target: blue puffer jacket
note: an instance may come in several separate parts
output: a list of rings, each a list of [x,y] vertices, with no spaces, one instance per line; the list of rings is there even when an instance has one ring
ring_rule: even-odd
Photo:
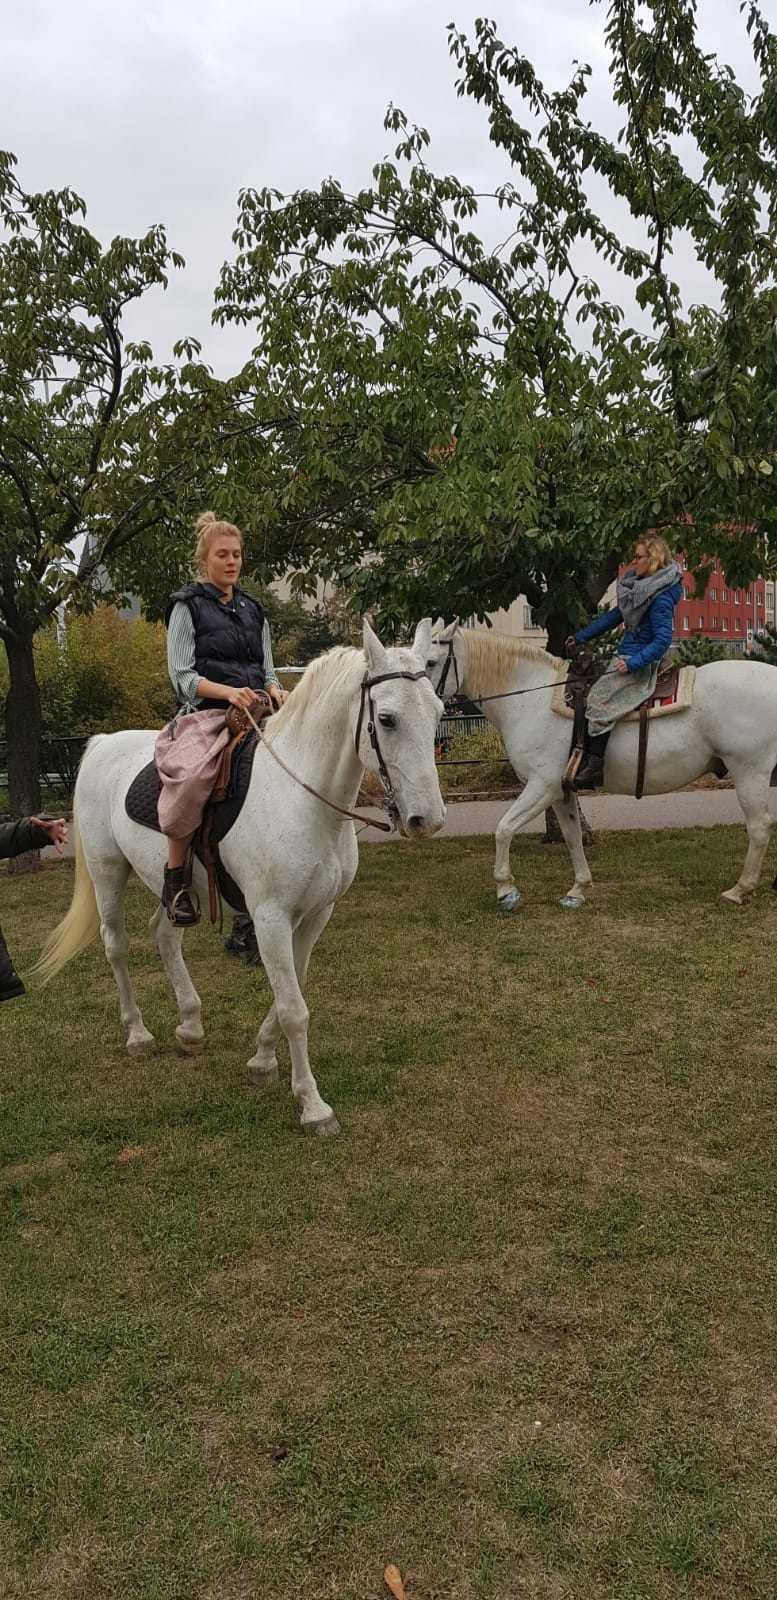
[[[625,631],[615,653],[625,658],[630,672],[652,665],[660,660],[672,643],[674,609],[683,594],[682,583],[676,583],[656,595],[636,629]],[[585,628],[575,633],[577,643],[583,643],[614,628],[623,622],[622,612],[616,606],[598,617]]]

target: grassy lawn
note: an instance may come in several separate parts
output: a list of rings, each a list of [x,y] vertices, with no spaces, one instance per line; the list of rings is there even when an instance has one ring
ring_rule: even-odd
[[[774,1597],[777,1592],[777,1152],[777,901],[766,889],[743,911],[718,902],[743,857],[742,829],[609,836],[592,856],[599,889],[585,911],[569,916],[556,903],[568,882],[567,854],[525,839],[513,852],[527,907],[511,921],[494,914],[490,839],[363,848],[359,878],[321,941],[310,968],[311,1056],[345,1131],[339,1141],[304,1140],[288,1092],[288,1077],[262,1096],[247,1087],[244,1066],[269,995],[263,977],[227,959],[208,928],[191,939],[191,969],[205,1001],[208,1055],[193,1062],[173,1054],[173,1004],[146,937],[147,897],[131,895],[134,964],[145,1017],[159,1045],[139,1062],[122,1055],[114,984],[97,946],[39,995],[0,1008],[0,1587],[3,1600],[298,1600],[379,1600],[385,1562],[401,1566],[410,1600],[662,1600],[666,1597]],[[0,919],[22,970],[70,897],[70,867],[53,866],[34,879],[0,878]]]

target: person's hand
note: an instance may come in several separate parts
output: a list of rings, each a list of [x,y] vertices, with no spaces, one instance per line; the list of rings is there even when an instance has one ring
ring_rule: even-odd
[[[32,823],[48,834],[49,842],[57,851],[59,855],[63,855],[63,848],[68,839],[68,829],[64,818],[54,820],[31,817]]]
[[[269,696],[275,708],[278,709],[283,705],[288,698],[288,692],[281,688],[279,684],[269,683],[266,687],[266,692]]]
[[[565,652],[567,659],[574,659],[579,653],[580,647],[574,635],[569,635],[565,641]]]
[[[616,658],[616,671],[622,675],[628,673],[629,667],[625,658],[620,656]]]
[[[225,691],[225,696],[230,704],[244,710],[250,711],[258,697],[253,689],[246,687],[228,687]]]

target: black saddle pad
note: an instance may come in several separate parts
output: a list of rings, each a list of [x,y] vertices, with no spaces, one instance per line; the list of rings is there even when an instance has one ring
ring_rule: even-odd
[[[231,829],[241,811],[249,785],[255,753],[258,741],[256,733],[251,733],[237,749],[233,758],[228,792],[223,801],[210,807],[211,823],[211,842],[217,845]],[[158,802],[162,783],[153,759],[138,774],[130,786],[125,799],[125,808],[130,820],[161,833],[158,814]],[[245,914],[247,909],[242,893],[217,856],[217,872],[220,891],[231,908]],[[199,859],[203,859],[199,833],[195,840],[195,852]]]

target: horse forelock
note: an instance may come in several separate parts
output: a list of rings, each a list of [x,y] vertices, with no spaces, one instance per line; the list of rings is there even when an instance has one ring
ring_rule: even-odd
[[[539,646],[493,630],[463,629],[458,636],[463,641],[466,654],[466,678],[468,692],[481,695],[499,692],[511,678],[517,665],[522,661],[541,665],[550,673],[559,673],[566,665],[562,660]]]

